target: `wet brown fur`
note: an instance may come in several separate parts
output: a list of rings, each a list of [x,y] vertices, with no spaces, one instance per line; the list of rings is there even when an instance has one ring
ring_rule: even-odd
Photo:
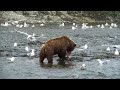
[[[58,38],[52,39],[50,40],[45,43],[44,46],[42,46],[40,53],[40,58],[39,59],[40,63],[44,63],[43,62],[46,57],[48,61],[48,63],[52,64],[53,62],[53,55],[58,54],[58,56],[59,58],[64,60],[65,57],[67,53],[71,53],[71,51],[73,51],[76,45],[75,43],[66,36],[63,36]]]

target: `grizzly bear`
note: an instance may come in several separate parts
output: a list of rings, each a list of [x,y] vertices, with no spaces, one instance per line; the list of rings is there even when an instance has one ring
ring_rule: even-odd
[[[63,60],[65,59],[65,56],[69,57],[68,56],[71,52],[72,51],[73,51],[76,45],[75,43],[66,36],[63,36],[58,38],[52,39],[50,40],[45,43],[42,47],[40,52],[40,56],[39,60],[41,64],[42,64],[45,58],[47,58],[48,62],[48,64],[51,64],[52,66],[53,62],[53,55],[58,54],[58,57]]]

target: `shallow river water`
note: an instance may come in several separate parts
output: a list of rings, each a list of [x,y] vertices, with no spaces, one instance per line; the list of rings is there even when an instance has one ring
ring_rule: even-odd
[[[62,28],[57,25],[49,25],[42,27],[38,26],[36,27],[18,28],[14,26],[4,27],[0,26],[0,79],[119,79],[120,77],[120,56],[115,56],[114,53],[114,49],[115,51],[114,45],[120,45],[120,29],[118,28],[112,28],[114,29],[106,28],[102,29],[102,28],[93,27],[92,29],[88,29],[82,30],[80,25],[77,30],[73,30],[71,29],[71,25],[65,26],[67,27]],[[83,46],[88,43],[88,49],[84,50],[79,50],[79,47],[75,48],[70,57],[71,57],[71,62],[69,63],[60,63],[57,56],[54,56],[54,63],[52,67],[46,67],[48,66],[41,67],[39,63],[39,53],[40,47],[42,44],[42,42],[46,42],[47,40],[62,36],[66,35],[76,43],[81,46]],[[26,40],[27,36],[18,32],[14,31],[14,29],[31,34],[35,33],[35,34],[37,41],[33,43],[31,43]],[[34,49],[35,49],[35,57],[31,58],[27,56],[27,52],[23,49],[27,46],[29,46],[29,48]],[[97,60],[97,59],[106,60],[111,60],[107,63],[102,65],[101,66]],[[9,63],[7,58],[12,57],[14,55],[15,59],[13,63]],[[85,70],[81,70],[80,66],[83,64],[86,64],[86,68]],[[15,42],[19,43],[17,47],[13,47],[14,42]],[[109,46],[111,50],[112,51],[108,52],[107,53],[106,49]],[[45,58],[45,63],[47,63],[47,61]],[[119,46],[117,50],[120,50]]]

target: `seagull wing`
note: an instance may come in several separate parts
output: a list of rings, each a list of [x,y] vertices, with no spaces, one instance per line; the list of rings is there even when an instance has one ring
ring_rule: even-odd
[[[27,33],[15,30],[15,31],[20,33],[23,34],[27,35],[28,37],[29,33],[28,35]]]
[[[9,60],[11,60],[11,58],[6,58]]]

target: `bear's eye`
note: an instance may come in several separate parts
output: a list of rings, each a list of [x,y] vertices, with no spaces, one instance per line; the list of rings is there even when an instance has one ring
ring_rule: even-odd
[[[76,46],[76,44],[73,45]]]

